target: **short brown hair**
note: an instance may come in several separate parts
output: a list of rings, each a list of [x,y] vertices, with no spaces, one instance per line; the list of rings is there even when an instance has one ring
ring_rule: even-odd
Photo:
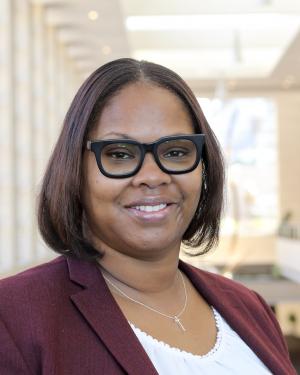
[[[181,99],[192,119],[195,133],[203,133],[206,137],[202,160],[203,166],[203,179],[201,196],[194,216],[182,239],[184,244],[191,247],[200,247],[200,252],[190,253],[195,255],[205,253],[218,242],[220,220],[223,202],[223,191],[224,173],[223,162],[219,144],[204,115],[196,98],[191,90],[181,77],[171,70],[158,64],[126,58],[122,58],[108,63],[100,67],[86,79],[75,96],[66,115],[60,135],[50,158],[44,177],[39,198],[38,215],[38,223],[41,234],[46,243],[56,252],[83,259],[94,261],[101,255],[84,236],[83,225],[83,208],[81,200],[82,158],[87,135],[99,118],[101,111],[110,99],[127,85],[141,81],[145,81],[169,90]]]

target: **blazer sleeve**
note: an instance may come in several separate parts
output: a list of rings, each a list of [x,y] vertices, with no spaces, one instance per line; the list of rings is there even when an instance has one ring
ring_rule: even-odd
[[[278,322],[274,314],[274,313],[267,303],[265,301],[257,292],[253,291],[260,303],[264,308],[264,309],[272,323],[274,328],[277,332],[277,336],[281,344],[281,348],[283,352],[283,354],[287,355],[289,358],[289,353],[286,341],[285,340],[282,331]]]
[[[0,375],[32,375],[32,373],[29,369],[26,363],[13,338],[9,332],[6,326],[0,316]]]

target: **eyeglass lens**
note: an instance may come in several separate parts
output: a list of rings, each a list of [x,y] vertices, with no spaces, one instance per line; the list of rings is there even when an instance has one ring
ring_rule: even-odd
[[[133,172],[139,165],[142,157],[142,151],[138,145],[124,142],[115,142],[117,143],[112,143],[103,147],[101,154],[101,162],[104,169],[107,173],[114,175],[121,175]],[[162,166],[170,172],[189,170],[194,164],[197,157],[197,150],[195,145],[191,140],[183,139],[178,139],[174,140],[170,140],[160,143],[157,148],[157,156]]]

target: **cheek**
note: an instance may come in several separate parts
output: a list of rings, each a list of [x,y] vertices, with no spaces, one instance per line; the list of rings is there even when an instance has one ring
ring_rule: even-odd
[[[84,191],[84,201],[89,204],[87,206],[93,211],[99,210],[99,205],[103,206],[104,205],[109,204],[118,200],[119,195],[122,190],[120,183],[114,183],[114,180],[109,181],[108,179],[103,176],[90,176],[87,180]]]
[[[100,173],[93,155],[89,154],[84,160],[83,186],[82,191],[82,195],[85,208],[87,211],[96,209],[97,206],[100,202],[103,203],[110,201],[117,195],[119,190],[116,181],[107,178]]]

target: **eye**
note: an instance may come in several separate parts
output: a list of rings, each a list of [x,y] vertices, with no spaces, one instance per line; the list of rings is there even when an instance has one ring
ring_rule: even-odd
[[[165,158],[182,158],[188,155],[189,153],[189,151],[184,149],[171,149],[164,153],[163,156]]]
[[[106,157],[116,160],[124,160],[131,159],[135,158],[135,155],[126,150],[122,149],[120,150],[111,150],[106,152]]]

